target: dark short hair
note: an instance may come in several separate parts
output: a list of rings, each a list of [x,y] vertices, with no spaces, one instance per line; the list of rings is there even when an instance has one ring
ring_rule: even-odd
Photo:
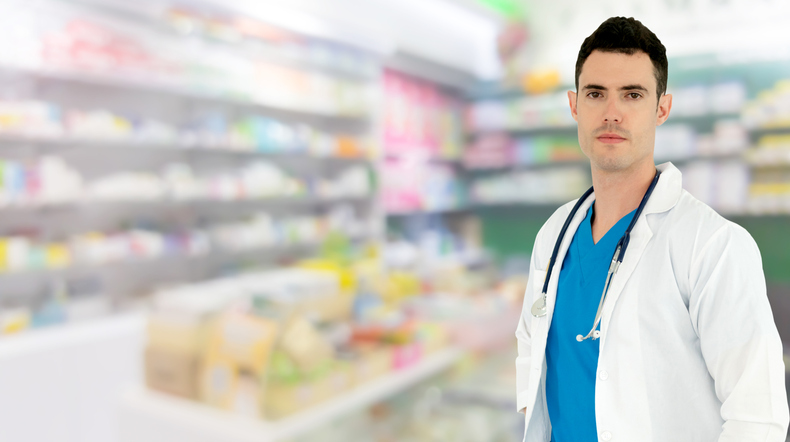
[[[592,52],[596,50],[607,52],[621,53],[631,55],[639,51],[643,52],[648,55],[654,67],[654,73],[657,83],[656,93],[659,98],[666,92],[668,75],[668,64],[665,47],[651,30],[647,28],[639,21],[633,18],[617,17],[612,17],[603,22],[591,35],[584,40],[578,54],[575,70],[575,84],[578,92],[579,86],[579,79],[583,65]]]

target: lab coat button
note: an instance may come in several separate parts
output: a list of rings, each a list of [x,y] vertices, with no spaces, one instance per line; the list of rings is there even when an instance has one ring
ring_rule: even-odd
[[[599,379],[606,381],[609,377],[609,376],[608,372],[604,370],[600,370],[599,373]]]
[[[605,441],[607,441],[611,440],[612,437],[612,433],[608,431],[605,431],[601,433],[601,439]]]

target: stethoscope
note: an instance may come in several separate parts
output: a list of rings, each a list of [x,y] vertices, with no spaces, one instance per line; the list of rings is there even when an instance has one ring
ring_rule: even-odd
[[[621,264],[630,240],[630,232],[636,223],[657,183],[661,172],[656,169],[656,174],[641,201],[634,216],[624,234],[619,240],[610,265],[602,295],[600,300],[593,327],[586,336],[577,335],[576,340],[581,342],[591,337],[594,341],[600,337],[600,331],[596,330],[601,320],[602,310],[611,280]],[[547,313],[547,291],[551,273],[563,239],[570,224],[582,204],[594,192],[591,186],[576,203],[567,218],[560,232],[552,253],[542,290],[542,297],[533,304],[531,311],[534,317],[544,317]]]

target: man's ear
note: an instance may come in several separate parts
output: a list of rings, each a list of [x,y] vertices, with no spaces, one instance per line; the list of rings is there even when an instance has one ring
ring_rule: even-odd
[[[672,94],[664,94],[659,100],[657,112],[657,120],[656,125],[659,126],[663,124],[667,119],[670,113],[672,105]]]
[[[568,96],[571,113],[574,120],[578,122],[577,115],[577,103],[576,101],[577,97],[577,93],[572,91],[568,91]]]

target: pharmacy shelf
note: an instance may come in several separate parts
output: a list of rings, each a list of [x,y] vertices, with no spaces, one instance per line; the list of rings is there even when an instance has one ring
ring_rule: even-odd
[[[527,136],[542,136],[565,135],[572,135],[576,133],[577,129],[577,125],[575,123],[571,125],[533,126],[523,127],[498,127],[474,129],[466,133],[468,138],[473,138],[490,134],[499,134],[504,133],[512,135],[516,137]]]
[[[117,408],[118,397],[126,386],[138,384],[143,377],[141,356],[145,341],[146,316],[141,313],[130,312],[114,314],[106,317],[66,323],[38,329],[27,329],[19,333],[0,337],[0,406],[3,411],[3,441],[58,441],[62,442],[117,441]]]
[[[141,269],[149,269],[164,266],[171,266],[179,263],[193,265],[206,262],[221,262],[264,254],[271,256],[284,256],[309,254],[315,252],[321,245],[322,241],[315,241],[292,244],[256,246],[238,250],[220,249],[213,250],[203,253],[191,255],[183,253],[176,253],[148,258],[140,257],[104,263],[86,264],[76,264],[71,266],[59,268],[42,268],[8,271],[0,273],[0,285],[30,279],[49,277],[63,277],[71,275],[94,273],[106,273],[114,271],[127,271],[134,268]]]
[[[86,71],[41,67],[30,67],[5,64],[0,66],[0,71],[10,74],[22,74],[40,79],[81,84],[92,86],[100,86],[149,93],[166,94],[174,97],[227,104],[243,107],[255,108],[263,112],[285,113],[292,118],[314,117],[336,121],[357,122],[369,122],[369,118],[366,113],[340,113],[321,110],[293,104],[280,103],[261,99],[234,90],[212,90],[205,88],[189,87],[175,81],[153,81],[148,77],[142,75],[133,77],[129,75],[123,76],[114,76]]]
[[[23,203],[0,206],[0,213],[56,211],[75,211],[80,212],[88,210],[103,211],[116,208],[131,208],[142,211],[158,211],[172,209],[185,209],[204,210],[215,209],[220,205],[223,209],[246,208],[312,207],[323,207],[335,204],[371,202],[374,197],[372,194],[367,196],[340,197],[334,198],[322,198],[306,196],[285,196],[265,198],[235,199],[216,199],[204,198],[181,200],[166,199],[160,200],[95,200],[69,201],[54,203]]]
[[[101,153],[112,154],[121,151],[125,153],[131,152],[158,153],[164,155],[197,155],[238,156],[248,158],[263,158],[268,160],[293,159],[321,162],[325,161],[338,162],[372,162],[371,158],[360,156],[348,156],[316,155],[303,150],[278,150],[261,151],[253,148],[219,144],[185,144],[174,141],[170,142],[151,140],[138,140],[118,138],[88,138],[64,136],[52,137],[38,137],[7,134],[0,134],[0,152],[29,151],[52,153],[77,150],[89,150],[93,153]]]
[[[339,77],[360,81],[370,81],[374,79],[376,72],[373,66],[367,64],[362,68],[349,66],[348,53],[328,52],[316,53],[306,47],[298,49],[291,44],[276,45],[263,43],[253,38],[238,38],[222,39],[215,36],[193,31],[190,36],[190,43],[203,45],[206,50],[212,49],[235,54],[240,57],[257,59],[292,66],[302,70],[320,72]],[[184,39],[184,31],[177,30],[175,26],[169,25],[162,19],[162,11],[158,8],[143,8],[121,2],[94,2],[90,4],[92,10],[105,11],[123,15],[127,17],[131,16],[145,23],[152,34],[161,39]],[[220,16],[239,16],[238,12],[233,12],[233,8],[226,8],[204,3],[200,5],[203,14],[210,10]],[[354,52],[360,53],[374,50],[377,46],[370,42],[355,41],[336,45],[355,47]],[[291,29],[292,37],[301,36],[304,29],[297,31]]]
[[[709,125],[720,120],[728,120],[741,119],[741,113],[726,112],[724,113],[708,113],[692,115],[690,114],[670,114],[670,117],[666,121],[665,125],[680,124],[703,125]]]
[[[750,129],[750,135],[754,138],[759,138],[766,135],[790,135],[790,126],[785,123],[773,125],[769,124],[759,127]]]
[[[387,213],[387,217],[392,218],[396,218],[414,216],[439,215],[448,215],[457,214],[494,209],[508,209],[512,208],[538,210],[540,211],[553,210],[573,199],[569,197],[568,201],[556,202],[557,203],[545,202],[506,201],[478,202],[456,207],[440,209],[417,210],[394,212]]]
[[[719,153],[703,155],[692,155],[683,157],[667,158],[662,158],[660,157],[655,159],[656,164],[662,164],[666,162],[672,162],[674,165],[698,161],[715,161],[738,160],[744,160],[745,151]]]
[[[278,421],[266,421],[213,408],[203,404],[139,388],[130,389],[121,397],[120,418],[122,442],[157,442],[174,441],[209,442],[274,442],[287,440],[304,435],[334,420],[387,399],[430,377],[445,371],[456,363],[466,354],[460,348],[450,348],[425,358],[415,365],[389,374],[378,379],[359,386],[335,398]]]
[[[481,174],[495,172],[502,172],[514,170],[534,170],[558,167],[571,167],[575,166],[580,167],[585,166],[589,167],[589,160],[585,159],[579,159],[577,160],[561,160],[545,162],[522,163],[510,164],[496,167],[482,168],[475,168],[465,167],[464,171],[468,173],[479,173]]]
[[[94,319],[77,322],[60,324],[38,329],[28,329],[15,334],[0,336],[0,364],[24,355],[50,352],[93,343],[110,339],[114,336],[134,334],[145,335],[145,315],[141,312],[127,312]]]
[[[459,213],[467,212],[473,208],[467,205],[460,205],[451,207],[427,209],[420,209],[400,210],[387,212],[386,216],[391,218],[406,217],[420,215],[435,215]]]

